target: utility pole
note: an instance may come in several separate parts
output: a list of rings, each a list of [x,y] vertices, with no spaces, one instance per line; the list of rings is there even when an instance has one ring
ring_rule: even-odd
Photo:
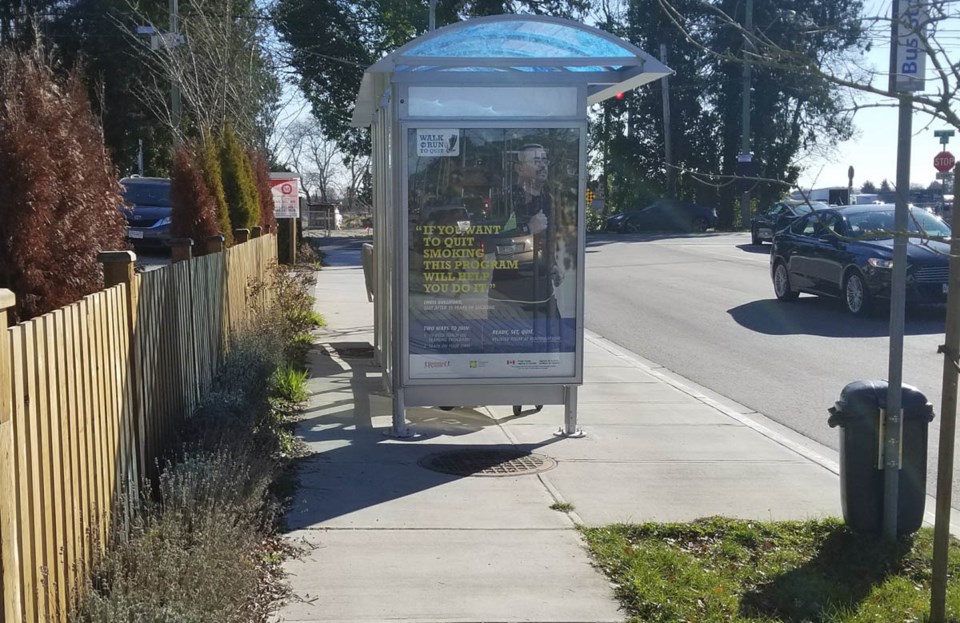
[[[944,623],[947,582],[948,552],[950,536],[950,525],[958,393],[958,366],[960,362],[960,237],[952,237],[949,264],[947,310],[944,343],[938,350],[944,355],[941,407],[941,420],[939,440],[938,470],[932,567],[930,623]],[[953,212],[957,211],[960,198],[959,180],[960,166],[955,164],[953,186]]]
[[[436,10],[437,0],[430,0],[429,9],[429,30],[431,31],[435,30],[436,24]]]
[[[752,170],[748,163],[751,163],[750,152],[751,100],[752,66],[748,56],[753,50],[752,34],[753,28],[753,0],[746,0],[744,20],[745,41],[743,50],[744,62],[742,72],[742,110],[741,162],[742,170]],[[750,203],[750,188],[745,179],[741,200],[741,227],[746,227],[749,223],[751,214]]]
[[[144,164],[143,143],[143,139],[138,139],[138,147],[137,158],[138,174],[142,177],[144,174]]]
[[[182,114],[180,89],[176,72],[172,78],[170,91],[172,123],[174,130],[174,137],[175,143],[181,126],[181,118]],[[169,0],[170,24],[170,32],[168,46],[168,51],[177,45],[179,41],[179,19],[178,0]]]
[[[669,87],[669,75],[661,79],[663,110],[664,142],[664,155],[665,161],[667,193],[669,197],[676,198],[677,194],[676,181],[676,170],[673,165]],[[660,59],[663,64],[667,66],[667,49],[665,44],[660,43]]]
[[[611,139],[609,110],[607,101],[600,104],[603,108],[603,162],[601,176],[601,197],[604,201],[603,206],[602,215],[605,221],[610,209],[608,178],[609,158],[609,144]]]

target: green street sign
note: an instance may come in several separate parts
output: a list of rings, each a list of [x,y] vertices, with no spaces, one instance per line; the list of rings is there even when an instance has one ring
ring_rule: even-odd
[[[938,130],[934,131],[934,137],[952,137],[955,135],[955,131],[951,129],[946,130]]]

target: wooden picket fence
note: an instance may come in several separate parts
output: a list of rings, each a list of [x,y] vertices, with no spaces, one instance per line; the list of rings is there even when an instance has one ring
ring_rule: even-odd
[[[3,591],[0,623],[65,622],[113,530],[122,529],[141,482],[171,444],[181,424],[210,385],[227,347],[229,335],[249,322],[255,312],[269,304],[270,289],[262,287],[277,256],[276,235],[265,235],[225,250],[133,276],[131,266],[125,282],[88,296],[77,303],[9,328],[4,311],[12,305],[12,294],[0,289],[0,379],[0,577]]]

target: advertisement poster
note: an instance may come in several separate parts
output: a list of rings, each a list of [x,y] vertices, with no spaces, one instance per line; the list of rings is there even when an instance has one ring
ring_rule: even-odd
[[[409,366],[411,379],[472,379],[572,377],[576,374],[578,246],[579,129],[573,128],[501,129],[411,129],[408,136]]]

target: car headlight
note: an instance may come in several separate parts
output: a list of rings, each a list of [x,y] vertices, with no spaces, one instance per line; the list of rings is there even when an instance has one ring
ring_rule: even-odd
[[[893,265],[893,261],[885,259],[877,258],[870,258],[866,261],[871,267],[885,269],[892,269]]]
[[[172,224],[171,223],[171,217],[168,216],[161,219],[154,224],[153,227],[160,227],[168,225]]]

